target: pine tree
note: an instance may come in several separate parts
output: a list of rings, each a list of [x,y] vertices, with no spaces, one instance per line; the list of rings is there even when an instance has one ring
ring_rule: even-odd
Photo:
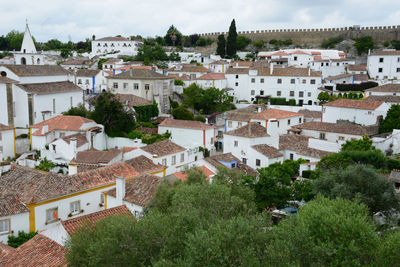
[[[236,53],[237,49],[236,46],[237,34],[236,29],[235,20],[233,19],[230,26],[228,35],[227,39],[226,50],[226,55],[229,57],[233,57]]]
[[[224,58],[226,54],[226,43],[225,36],[222,34],[218,36],[217,49],[217,54],[221,56],[221,58]]]

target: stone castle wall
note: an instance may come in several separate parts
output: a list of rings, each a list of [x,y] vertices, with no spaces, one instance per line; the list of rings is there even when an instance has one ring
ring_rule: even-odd
[[[311,29],[290,29],[268,30],[244,31],[239,31],[237,35],[243,35],[249,38],[253,41],[262,40],[268,42],[273,39],[280,40],[292,39],[293,44],[307,44],[305,43],[320,44],[325,39],[339,36],[347,39],[358,38],[364,36],[371,36],[376,43],[382,43],[386,41],[400,40],[400,25],[396,26],[358,27],[331,28]],[[208,33],[198,34],[202,37],[209,38],[216,40],[219,34],[223,34],[227,37],[228,32],[217,32],[213,33]]]

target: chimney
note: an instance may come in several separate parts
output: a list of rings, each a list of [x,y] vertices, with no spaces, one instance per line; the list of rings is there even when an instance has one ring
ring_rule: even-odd
[[[279,136],[278,125],[278,121],[275,119],[270,119],[267,123],[267,132],[271,137],[271,141],[268,145],[272,146],[278,149],[279,149]]]
[[[308,76],[310,76],[311,71],[309,67],[308,70]]]
[[[70,144],[72,147],[74,155],[75,157],[77,150],[77,139],[74,137],[73,136],[70,140]]]
[[[121,204],[122,205],[124,197],[125,197],[125,178],[118,176],[116,178],[116,198],[117,202]]]
[[[274,74],[273,73],[273,71],[274,63],[270,63],[270,75]]]
[[[128,70],[130,71],[129,76],[132,77],[133,77],[133,68],[132,67]]]
[[[77,174],[77,164],[71,161],[68,166],[68,173],[69,175],[73,175]]]

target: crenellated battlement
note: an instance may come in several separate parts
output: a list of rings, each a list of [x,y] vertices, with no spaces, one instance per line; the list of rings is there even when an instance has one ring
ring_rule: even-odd
[[[262,40],[266,42],[273,39],[281,40],[292,39],[294,44],[313,43],[321,43],[323,39],[340,36],[344,38],[356,38],[368,35],[372,37],[376,43],[380,43],[393,40],[400,40],[400,25],[395,26],[383,26],[363,27],[359,26],[335,28],[298,29],[280,29],[264,30],[242,31],[238,31],[238,35],[244,35],[254,41],[258,40]],[[227,32],[216,32],[212,33],[205,33],[199,34],[199,36],[213,39],[217,39],[218,35],[222,34],[227,35]]]

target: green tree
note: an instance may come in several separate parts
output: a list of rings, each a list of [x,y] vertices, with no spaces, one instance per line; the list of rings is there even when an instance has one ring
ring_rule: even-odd
[[[220,34],[218,37],[217,45],[217,49],[216,53],[222,57],[220,58],[225,58],[226,52],[226,42],[224,34]]]
[[[392,105],[390,109],[388,111],[385,118],[382,122],[379,129],[379,132],[382,133],[392,132],[394,128],[395,129],[400,129],[400,105]]]
[[[169,59],[168,55],[166,53],[163,48],[159,45],[151,46],[153,45],[144,44],[143,46],[138,49],[138,54],[136,55],[135,60],[142,61],[147,65],[149,65],[152,63],[159,61],[168,61]]]
[[[60,56],[65,59],[66,58],[70,57],[72,54],[71,50],[69,49],[61,49],[61,53]]]
[[[126,112],[125,111],[123,105],[115,95],[109,92],[103,92],[98,95],[95,99],[93,103],[94,110],[91,114],[90,118],[100,124],[104,125],[106,133],[111,136],[123,136],[133,130],[135,124],[134,117]]]
[[[172,61],[180,61],[181,59],[181,58],[178,53],[172,52],[169,57],[169,60]]]
[[[53,162],[49,160],[45,157],[45,158],[41,160],[39,165],[34,168],[47,172],[48,172],[52,169],[56,167],[56,166]]]
[[[7,50],[14,50],[18,51],[21,50],[22,43],[24,34],[14,30],[13,30],[7,34],[6,37],[8,48]]]
[[[319,100],[321,104],[323,104],[329,101],[330,99],[330,94],[327,92],[320,92],[318,96],[318,100]]]
[[[388,212],[399,208],[399,198],[395,192],[393,183],[380,175],[372,168],[368,166],[359,164],[351,165],[345,169],[340,169],[322,173],[321,176],[314,181],[314,191],[332,199],[340,197],[352,200],[357,198],[369,208],[370,212],[374,214],[379,211],[384,212]]]
[[[167,45],[172,46],[178,46],[182,45],[182,35],[180,31],[173,25],[171,25],[168,30],[164,38],[166,42]]]
[[[17,236],[11,235],[8,236],[8,239],[7,244],[12,247],[15,248],[19,247],[30,239],[34,237],[37,233],[38,232],[34,232],[26,233],[23,231],[18,231],[18,235]]]
[[[241,50],[245,49],[251,42],[251,38],[250,40],[249,38],[245,36],[239,35],[238,37],[237,35],[236,44],[236,49],[240,51]]]
[[[377,259],[376,266],[400,266],[400,253],[392,253],[400,251],[400,232],[399,230],[395,230],[385,235],[382,239],[381,244],[378,250],[378,255]]]
[[[333,200],[319,196],[300,209],[298,214],[289,219],[284,221],[272,230],[274,236],[267,245],[269,247],[263,252],[272,255],[269,264],[272,266],[369,266],[374,260],[376,250],[379,244],[379,237],[375,231],[375,227],[368,215],[368,208],[360,203],[338,198]]]
[[[194,120],[194,116],[192,112],[190,110],[189,111],[185,105],[180,105],[179,107],[172,109],[172,113],[171,113],[175,119],[182,120]]]
[[[42,49],[45,50],[59,50],[65,48],[64,44],[60,41],[56,39],[52,39],[43,44]]]
[[[75,116],[79,116],[87,118],[91,117],[90,116],[90,111],[87,110],[83,104],[79,104],[77,107],[73,107],[71,108],[67,111],[62,114],[64,115]]]
[[[108,60],[107,58],[100,58],[98,61],[98,66],[97,64],[98,68],[99,69],[101,70],[102,68],[102,64]]]
[[[375,148],[376,147],[372,146],[372,140],[367,136],[363,136],[362,139],[354,140],[347,140],[346,143],[342,144],[341,151],[365,151],[374,150]]]
[[[229,28],[229,30],[226,45],[226,55],[230,58],[231,58],[236,54],[237,48],[236,49],[237,43],[237,34],[236,29],[235,20],[233,19]]]
[[[256,41],[253,42],[254,47],[258,48],[256,49],[261,49],[264,45],[264,41],[260,40]]]
[[[356,42],[354,45],[357,50],[358,54],[360,55],[364,53],[368,53],[368,51],[373,49],[374,48],[374,44],[373,40],[371,36],[364,36],[357,39],[356,38]]]

